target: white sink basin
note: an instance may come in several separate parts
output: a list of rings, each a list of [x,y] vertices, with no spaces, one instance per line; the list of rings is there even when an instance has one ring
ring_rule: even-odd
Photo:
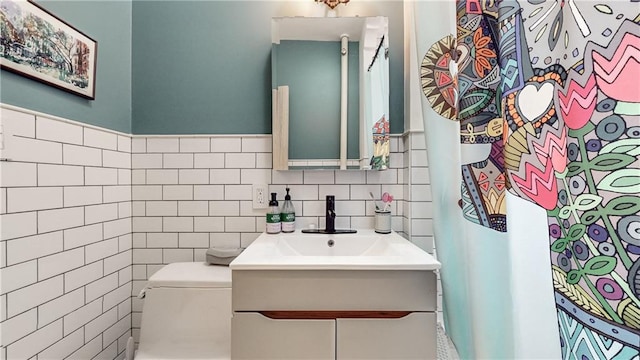
[[[342,235],[316,234],[311,235],[305,234],[300,234],[296,236],[281,236],[275,243],[276,248],[285,256],[395,256],[399,255],[384,237],[378,234],[374,235],[350,234],[346,236]]]
[[[434,270],[440,268],[440,263],[429,254],[393,231],[391,234],[378,234],[371,230],[358,230],[357,234],[304,234],[299,231],[288,234],[262,234],[243,252],[230,264],[231,270],[268,269],[274,270],[283,269],[337,269],[386,270],[392,269],[407,270]]]

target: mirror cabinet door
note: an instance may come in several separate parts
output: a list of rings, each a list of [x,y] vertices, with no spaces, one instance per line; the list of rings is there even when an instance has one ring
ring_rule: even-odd
[[[273,19],[272,74],[273,101],[274,169],[281,170],[302,168],[357,169],[387,169],[389,156],[389,100],[388,19],[384,17],[348,17],[328,18],[289,17]]]

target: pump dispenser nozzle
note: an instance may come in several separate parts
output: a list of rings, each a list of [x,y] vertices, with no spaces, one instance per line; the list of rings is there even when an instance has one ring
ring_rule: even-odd
[[[280,212],[278,206],[278,202],[276,199],[277,193],[273,192],[271,195],[271,199],[269,202],[269,209],[266,215],[266,232],[271,234],[275,234],[281,232],[281,221]]]
[[[282,231],[286,233],[290,233],[295,231],[295,211],[294,206],[291,200],[291,196],[289,194],[290,189],[287,186],[286,191],[285,200],[283,204],[281,213]]]

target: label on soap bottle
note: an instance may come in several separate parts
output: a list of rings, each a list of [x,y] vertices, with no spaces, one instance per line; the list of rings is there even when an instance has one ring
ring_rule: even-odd
[[[281,219],[282,221],[282,231],[285,232],[291,232],[295,231],[295,213],[282,213]]]
[[[278,233],[281,231],[280,213],[267,213],[266,216],[266,232],[271,234]]]

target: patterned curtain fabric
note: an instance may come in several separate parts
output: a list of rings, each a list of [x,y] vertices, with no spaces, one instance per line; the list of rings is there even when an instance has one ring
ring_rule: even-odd
[[[443,296],[444,320],[447,332],[454,342],[461,357],[467,359],[514,359],[513,337],[514,331],[512,317],[513,311],[509,274],[510,262],[507,235],[470,221],[466,221],[459,205],[462,180],[460,169],[461,163],[473,163],[488,155],[464,149],[467,145],[460,145],[460,124],[457,120],[456,109],[458,92],[457,81],[458,68],[456,61],[456,1],[416,1],[413,5],[414,18],[416,59],[412,66],[419,70],[419,76],[411,80],[420,84],[421,108],[426,140],[433,208],[433,228],[438,260],[443,264],[440,274]]]
[[[456,33],[443,37],[422,54],[420,74],[425,100],[440,117],[424,121],[455,121],[459,122],[461,183],[458,204],[463,217],[470,222],[506,235],[506,242],[518,242],[509,236],[509,214],[519,210],[506,207],[507,192],[535,204],[547,213],[548,238],[538,240],[547,242],[557,319],[558,331],[562,357],[566,359],[640,359],[640,158],[640,5],[635,1],[490,1],[469,0],[456,2]],[[438,254],[444,244],[436,239]],[[421,18],[416,15],[416,29]],[[444,258],[443,273],[448,268]]]
[[[542,3],[531,1],[505,4],[500,6],[500,60],[502,79],[500,86],[504,112],[503,117],[509,129],[505,132],[504,163],[509,191],[544,208],[548,218],[548,238],[562,355],[566,359],[631,359],[640,356],[640,162],[640,24],[640,8],[637,3],[621,1],[608,2],[576,1]]]

